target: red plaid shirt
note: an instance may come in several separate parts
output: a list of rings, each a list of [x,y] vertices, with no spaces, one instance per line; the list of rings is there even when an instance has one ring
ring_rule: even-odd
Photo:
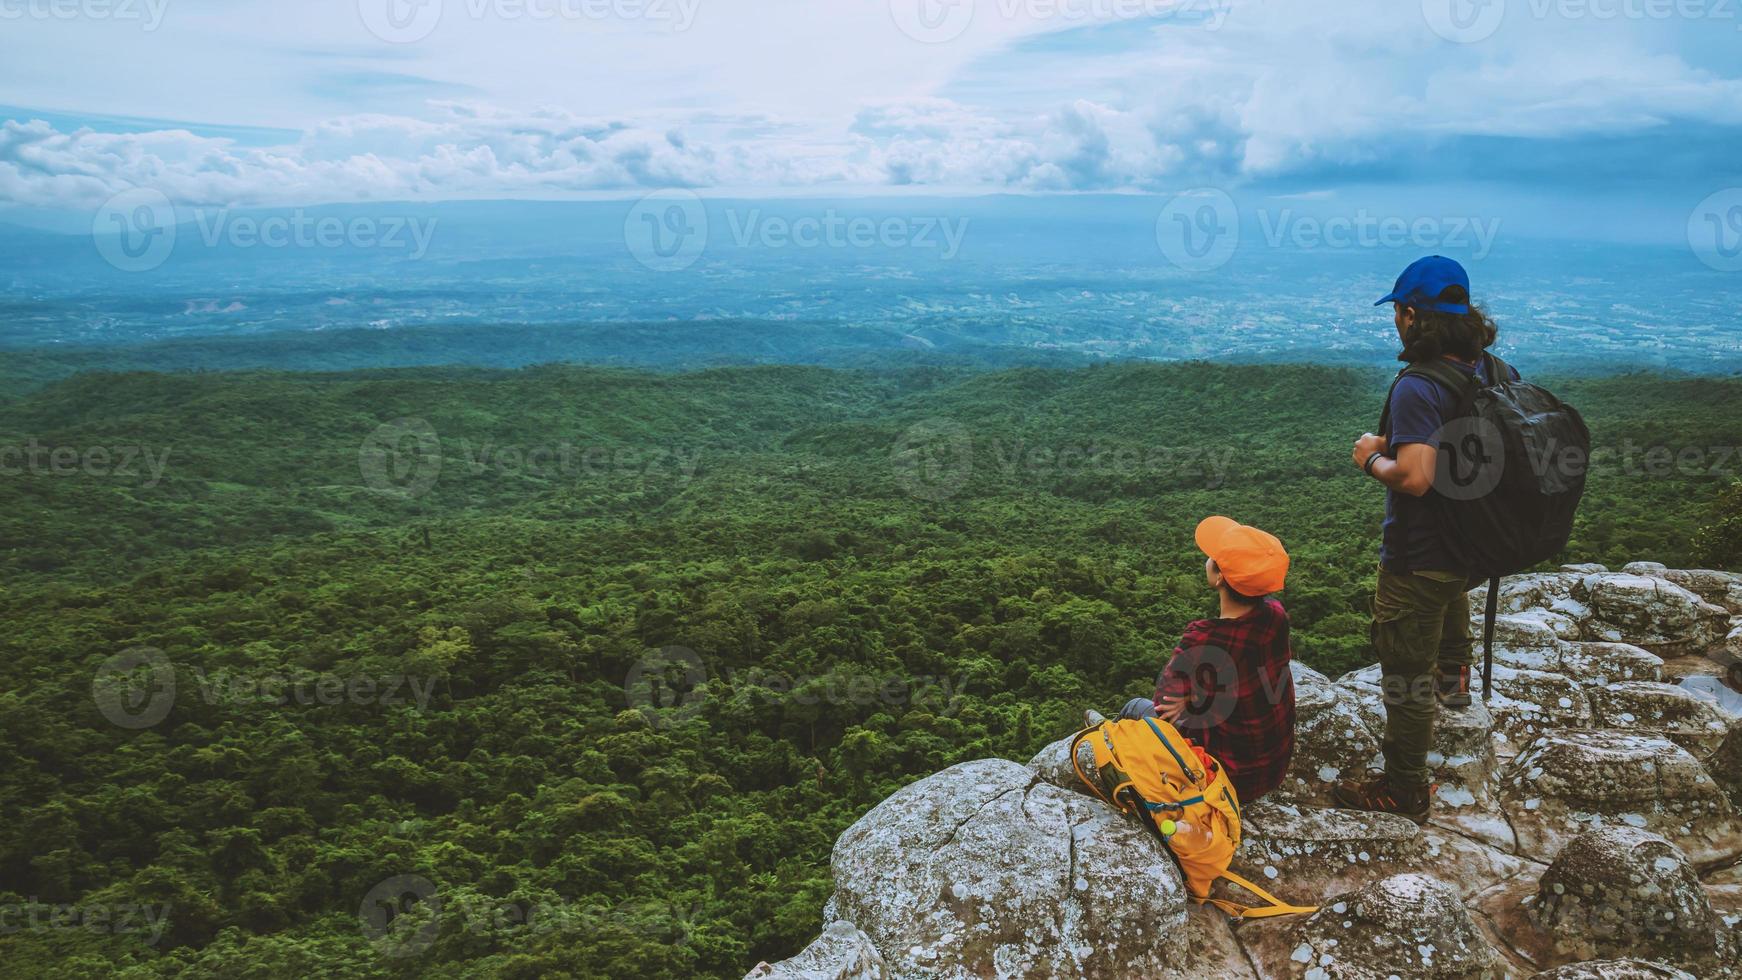
[[[1281,784],[1290,761],[1294,742],[1295,694],[1290,667],[1289,618],[1280,603],[1270,598],[1239,618],[1219,618],[1193,621],[1158,678],[1155,700],[1186,700],[1186,708],[1175,725],[1184,735],[1200,745],[1225,767],[1242,803],[1254,801]]]

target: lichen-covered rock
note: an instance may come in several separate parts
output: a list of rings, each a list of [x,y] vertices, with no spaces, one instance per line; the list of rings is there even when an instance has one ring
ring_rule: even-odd
[[[1524,748],[1501,775],[1501,803],[1517,836],[1519,853],[1546,862],[1584,830],[1617,825],[1649,829],[1673,841],[1698,865],[1716,864],[1742,856],[1742,827],[1727,797],[1698,761],[1680,746],[1661,736],[1602,731],[1561,731],[1542,736]]]
[[[1668,965],[1630,958],[1625,959],[1593,960],[1564,966],[1535,974],[1530,980],[1698,980],[1693,975]]]
[[[904,787],[862,817],[836,842],[831,863],[835,890],[828,913],[851,922],[870,936],[897,977],[1099,977],[1166,974],[1184,957],[1185,895],[1175,865],[1150,835],[1102,803],[1044,782],[1033,769],[1005,760],[987,759],[960,764]]]
[[[1331,788],[1338,780],[1365,770],[1379,752],[1378,739],[1359,701],[1317,672],[1295,662],[1293,667],[1296,696],[1295,749],[1283,783],[1270,798],[1308,803],[1328,803]]]
[[[1231,870],[1268,889],[1286,902],[1308,905],[1317,904],[1324,896],[1352,891],[1376,879],[1404,871],[1422,870],[1428,849],[1420,828],[1408,819],[1393,815],[1260,801],[1243,809],[1243,838]],[[1252,901],[1231,895],[1237,901]]]
[[[1590,607],[1593,616],[1583,624],[1588,639],[1632,643],[1664,657],[1700,653],[1721,639],[1728,613],[1683,587],[1656,575],[1624,574],[1587,575],[1575,587],[1572,596]]]
[[[744,980],[890,980],[893,976],[871,939],[849,922],[835,921],[827,926],[819,937],[796,956],[774,964],[762,963],[750,971]]]
[[[1704,569],[1667,569],[1662,573],[1662,577],[1695,593],[1707,602],[1726,609],[1731,614],[1742,614],[1742,573]]]
[[[1458,894],[1442,882],[1425,874],[1409,873],[1383,878],[1354,892],[1329,899],[1319,911],[1309,916],[1272,925],[1273,920],[1257,920],[1244,926],[1241,934],[1262,975],[1350,980],[1382,980],[1389,977],[1428,978],[1470,978],[1496,976],[1502,973],[1502,959],[1481,933]]]
[[[1079,777],[1069,756],[1069,746],[1073,735],[1046,745],[1027,763],[1043,780],[1054,786],[1088,795],[1093,795]],[[1086,740],[1079,744],[1077,762],[1085,773],[1095,773],[1093,750]]]
[[[1531,573],[1502,577],[1497,612],[1502,614],[1522,612],[1532,608],[1550,608],[1558,600],[1571,597],[1575,587],[1587,573],[1561,571],[1549,573]],[[1469,601],[1472,612],[1479,622],[1486,603],[1487,585],[1483,583],[1469,591]]]
[[[1736,947],[1728,928],[1715,912],[1693,868],[1676,845],[1649,831],[1623,826],[1589,830],[1570,841],[1540,878],[1532,914],[1540,941],[1548,952],[1536,958],[1544,962],[1580,961],[1605,956],[1635,954],[1708,973],[1735,960]]]
[[[1625,681],[1594,689],[1591,694],[1596,721],[1599,725],[1619,730],[1643,730],[1663,734],[1700,759],[1710,758],[1723,742],[1729,730],[1727,721],[1713,700],[1701,697],[1685,687],[1651,681]]]
[[[1632,644],[1592,641],[1562,643],[1559,649],[1560,672],[1576,682],[1589,687],[1603,687],[1618,681],[1658,681],[1664,678],[1664,661],[1656,655]]]
[[[1562,674],[1545,671],[1510,668],[1496,664],[1493,669],[1494,692],[1486,704],[1493,717],[1495,731],[1515,747],[1525,744],[1546,731],[1590,727],[1592,720],[1591,707],[1583,687]],[[1481,698],[1482,680],[1479,667],[1472,676],[1472,690],[1477,698]]]

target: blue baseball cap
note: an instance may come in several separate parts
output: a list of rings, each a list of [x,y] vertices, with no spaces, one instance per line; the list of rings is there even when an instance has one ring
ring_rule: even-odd
[[[1471,311],[1467,303],[1442,302],[1437,298],[1445,288],[1454,285],[1460,286],[1469,296],[1469,279],[1463,267],[1453,259],[1437,255],[1430,255],[1411,263],[1397,279],[1392,292],[1378,300],[1374,305],[1398,302],[1413,308],[1456,314],[1466,314]]]

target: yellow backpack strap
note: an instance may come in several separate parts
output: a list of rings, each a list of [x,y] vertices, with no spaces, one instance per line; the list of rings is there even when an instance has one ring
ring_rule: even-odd
[[[1310,914],[1318,911],[1319,907],[1296,906],[1281,901],[1259,886],[1232,872],[1225,871],[1217,877],[1227,880],[1258,896],[1269,904],[1262,906],[1245,906],[1223,899],[1202,899],[1202,903],[1213,905],[1232,917],[1239,919],[1252,919],[1294,914]]]
[[[1092,780],[1084,773],[1078,761],[1078,750],[1082,741],[1091,734],[1097,730],[1099,726],[1093,726],[1082,730],[1072,738],[1068,748],[1072,767],[1081,781],[1090,791],[1095,796],[1110,805],[1118,806],[1104,795],[1101,788],[1098,784],[1099,780]]]

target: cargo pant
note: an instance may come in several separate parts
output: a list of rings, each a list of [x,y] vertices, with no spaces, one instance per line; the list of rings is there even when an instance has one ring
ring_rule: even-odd
[[[1386,772],[1395,786],[1420,785],[1429,781],[1428,755],[1432,746],[1438,706],[1436,696],[1436,663],[1450,672],[1473,662],[1466,577],[1460,573],[1431,571],[1395,572],[1379,569],[1370,636],[1381,668],[1386,718],[1383,748]]]

